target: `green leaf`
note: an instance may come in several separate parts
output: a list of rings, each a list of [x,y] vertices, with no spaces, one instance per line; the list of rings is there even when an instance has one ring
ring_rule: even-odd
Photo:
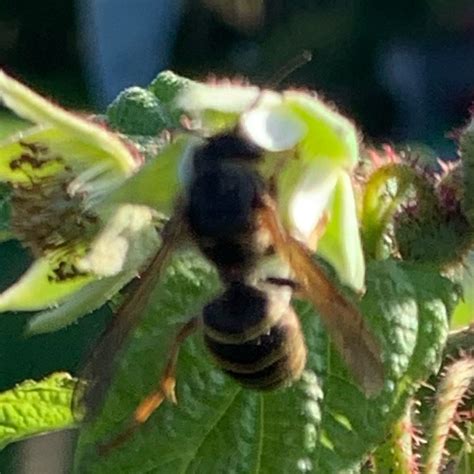
[[[218,292],[218,278],[206,263],[187,253],[175,259],[166,276],[155,290],[142,322],[134,333],[122,359],[102,412],[98,419],[85,425],[81,431],[76,459],[76,471],[93,473],[136,472],[184,473],[191,472],[281,473],[298,472],[339,473],[356,468],[372,448],[383,440],[390,426],[402,413],[404,394],[411,392],[411,387],[427,377],[432,364],[424,363],[412,370],[413,356],[420,357],[430,344],[421,343],[420,338],[430,334],[430,343],[436,344],[439,331],[418,330],[419,305],[417,299],[422,288],[425,301],[442,299],[452,286],[442,277],[423,280],[421,268],[389,261],[369,263],[367,292],[360,306],[380,340],[383,348],[387,380],[381,394],[374,399],[367,399],[353,380],[338,355],[332,348],[312,308],[306,302],[297,304],[309,351],[307,368],[301,380],[289,388],[263,394],[243,389],[212,365],[198,334],[185,342],[179,360],[177,378],[177,406],[165,402],[145,425],[122,446],[103,457],[96,454],[97,447],[122,431],[140,400],[156,385],[177,325],[198,313],[202,305]],[[437,316],[429,324],[444,326],[448,303],[437,309],[433,306]],[[434,279],[437,285],[430,292]]]
[[[7,391],[0,394],[0,449],[13,442],[43,433],[72,427],[74,423],[71,408],[72,393],[76,381],[67,373],[56,373],[38,382],[28,380]]]
[[[438,275],[405,263],[401,265],[409,270],[411,279],[417,296],[418,316],[418,327],[416,343],[408,368],[398,384],[396,402],[392,409],[391,417],[399,417],[390,426],[390,434],[377,449],[374,455],[374,461],[377,473],[392,472],[402,474],[407,474],[416,471],[417,459],[413,447],[413,435],[416,431],[412,419],[414,412],[411,398],[420,385],[430,374],[437,373],[439,369],[448,334],[448,315],[456,305],[457,293],[455,285],[448,280]]]
[[[459,298],[458,289],[451,281],[436,274],[412,267],[411,272],[414,285],[416,289],[419,312],[419,329],[414,353],[405,377],[409,377],[414,384],[439,370],[442,361],[443,351],[447,340],[449,329],[449,316],[453,311]]]

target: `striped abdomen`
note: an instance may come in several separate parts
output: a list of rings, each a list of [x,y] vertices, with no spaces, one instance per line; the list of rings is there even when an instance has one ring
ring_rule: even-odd
[[[205,307],[203,314],[204,337],[205,343],[218,366],[244,386],[252,389],[267,390],[287,385],[299,378],[306,364],[306,347],[297,316],[289,303],[289,289],[276,287],[274,291],[265,291],[240,283],[233,283],[225,293]]]

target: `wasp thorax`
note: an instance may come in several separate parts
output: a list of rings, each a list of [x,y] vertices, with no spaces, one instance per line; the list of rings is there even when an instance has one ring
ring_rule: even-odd
[[[66,249],[85,241],[94,234],[99,220],[96,215],[84,209],[84,197],[80,195],[71,195],[68,189],[75,176],[70,168],[65,165],[61,157],[50,153],[47,147],[42,145],[22,142],[24,152],[10,162],[10,168],[17,173],[22,174],[25,179],[13,186],[11,200],[11,227],[13,232],[25,247],[29,248],[35,257],[39,257],[50,251],[64,248]]]

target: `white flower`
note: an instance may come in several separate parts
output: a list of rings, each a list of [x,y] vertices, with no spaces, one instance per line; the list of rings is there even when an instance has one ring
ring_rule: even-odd
[[[342,281],[357,291],[364,289],[365,265],[361,243],[354,190],[351,181],[351,174],[359,158],[358,135],[353,124],[314,95],[297,91],[285,91],[281,93],[260,90],[254,87],[228,84],[202,85],[198,87],[189,87],[178,99],[178,106],[191,114],[206,129],[217,131],[223,124],[237,123],[248,138],[268,152],[264,167],[274,170],[282,161],[282,152],[287,152],[278,175],[279,211],[282,218],[293,234],[311,247],[315,229],[322,220],[327,219],[327,225],[318,243],[318,251],[336,270]]]
[[[143,163],[136,151],[115,134],[85,118],[62,109],[0,71],[0,100],[19,116],[36,125],[0,143],[0,180],[11,185],[11,233],[33,252],[35,260],[25,274],[13,285],[0,295],[0,311],[25,311],[47,309],[30,320],[30,331],[41,332],[56,329],[101,305],[132,278],[157,247],[158,238],[152,224],[151,211],[144,212],[141,206],[116,205],[104,207],[100,204],[104,198],[134,174]],[[98,258],[100,244],[112,233],[117,238],[108,240],[108,252],[121,257],[107,260]]]

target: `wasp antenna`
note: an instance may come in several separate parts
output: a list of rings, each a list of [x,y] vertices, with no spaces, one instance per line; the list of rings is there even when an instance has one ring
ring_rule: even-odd
[[[247,112],[252,110],[257,107],[264,94],[265,89],[273,89],[277,88],[280,83],[293,72],[297,69],[301,67],[306,64],[312,60],[312,52],[308,50],[303,50],[299,55],[293,58],[284,65],[278,72],[274,74],[270,80],[265,83],[255,100],[248,109]],[[237,125],[236,130],[239,130],[239,125]]]
[[[288,61],[280,70],[275,73],[267,83],[266,87],[271,89],[276,87],[286,78],[296,70],[308,63],[312,60],[312,52],[308,50],[303,50],[300,54]]]

